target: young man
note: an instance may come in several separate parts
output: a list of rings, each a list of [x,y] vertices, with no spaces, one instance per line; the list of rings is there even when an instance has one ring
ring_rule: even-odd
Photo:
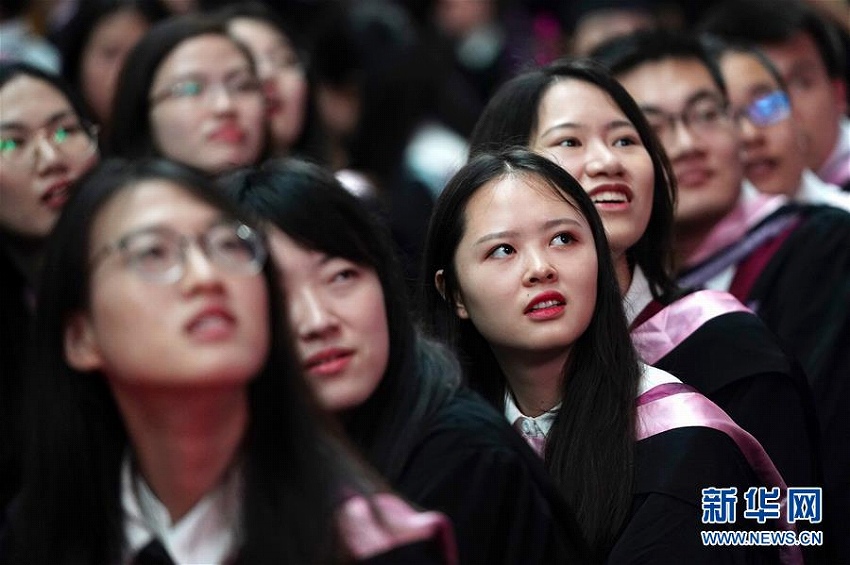
[[[833,543],[839,562],[850,561],[850,544],[845,533],[850,530],[850,450],[850,417],[846,408],[850,398],[850,214],[832,207],[789,204],[783,196],[764,196],[743,180],[743,167],[739,158],[740,132],[728,110],[728,100],[721,72],[695,39],[661,32],[638,34],[609,43],[595,53],[636,100],[655,129],[673,165],[678,188],[675,231],[681,285],[687,287],[701,286],[729,291],[755,311],[803,364],[813,391],[824,443],[824,492],[826,543]]]
[[[744,41],[758,45],[776,66],[787,85],[793,105],[799,113],[806,139],[808,166],[824,180],[850,191],[850,120],[847,116],[847,104],[844,59],[837,31],[817,14],[813,8],[800,0],[734,0],[720,4],[705,16],[699,30],[731,40]]]

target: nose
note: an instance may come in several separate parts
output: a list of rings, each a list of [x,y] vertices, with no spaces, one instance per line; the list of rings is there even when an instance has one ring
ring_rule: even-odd
[[[320,296],[311,287],[306,287],[289,297],[290,302],[291,320],[300,339],[308,340],[322,337],[336,330],[338,326],[336,318],[328,308]]]
[[[586,167],[587,174],[591,176],[603,175],[618,176],[624,172],[622,163],[618,155],[602,140],[597,140],[592,143],[588,149],[588,159]]]
[[[43,135],[39,135],[33,149],[33,159],[36,164],[36,169],[39,173],[43,173],[47,171],[52,171],[55,167],[61,163],[61,156],[57,148],[49,141],[47,137]]]
[[[544,252],[529,252],[527,255],[525,272],[523,276],[523,284],[527,286],[548,282],[554,282],[558,280],[558,274],[555,268]]]
[[[743,117],[738,120],[738,127],[741,134],[741,139],[746,145],[751,146],[758,144],[764,141],[762,129],[756,126],[746,117]]]
[[[210,95],[212,98],[212,104],[217,113],[229,113],[233,111],[234,107],[234,95],[230,92],[227,89],[224,85],[220,84],[213,89],[211,89]]]
[[[184,254],[184,271],[181,280],[181,284],[187,293],[191,293],[199,291],[208,291],[212,289],[221,289],[222,282],[219,271],[206,254],[198,245],[194,243],[185,247]]]

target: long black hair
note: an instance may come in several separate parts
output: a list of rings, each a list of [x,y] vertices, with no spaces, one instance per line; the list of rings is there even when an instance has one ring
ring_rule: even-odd
[[[27,428],[31,435],[23,490],[10,521],[13,563],[107,563],[119,561],[125,541],[119,479],[120,467],[129,447],[126,428],[105,379],[97,372],[81,372],[71,368],[64,357],[63,334],[68,317],[89,308],[91,300],[89,262],[92,225],[105,205],[121,192],[145,180],[165,180],[235,219],[251,223],[232,202],[217,192],[202,173],[165,160],[122,161],[107,161],[84,179],[81,189],[68,203],[49,244],[39,293],[34,355],[31,364]],[[304,381],[287,332],[278,315],[282,307],[274,267],[268,262],[262,271],[269,293],[270,353],[263,368],[248,386],[249,422],[242,448],[244,486],[241,559],[246,563],[331,561],[343,554],[332,514],[344,488],[367,492],[370,487],[348,468],[350,462],[326,429]]]
[[[406,287],[387,232],[362,203],[342,187],[329,171],[303,160],[289,158],[266,163],[261,169],[239,171],[222,180],[225,190],[241,204],[272,223],[301,245],[334,257],[341,257],[374,270],[380,281],[384,298],[390,341],[388,365],[379,385],[366,402],[347,411],[341,416],[347,434],[375,468],[392,483],[399,478],[429,418],[452,397],[460,381],[459,370],[455,360],[440,346],[418,335],[410,318]]]
[[[544,463],[566,499],[576,510],[583,532],[601,560],[613,545],[629,513],[632,499],[635,417],[635,403],[640,375],[638,361],[630,340],[613,264],[603,226],[592,201],[578,183],[556,164],[541,156],[524,149],[514,149],[502,153],[477,155],[450,180],[439,199],[430,226],[425,259],[425,272],[432,277],[439,270],[443,269],[445,285],[442,295],[433,284],[424,292],[425,321],[432,332],[448,341],[460,356],[471,387],[485,396],[490,403],[503,410],[506,378],[487,342],[471,321],[456,317],[452,298],[460,292],[454,254],[465,230],[465,210],[470,198],[485,184],[506,177],[538,179],[587,218],[593,235],[598,263],[597,295],[594,314],[588,328],[572,347],[570,358],[563,371],[562,404],[547,441]]]
[[[487,105],[479,118],[470,140],[471,154],[487,151],[496,151],[513,146],[528,147],[532,134],[537,130],[540,103],[551,86],[564,79],[574,79],[592,84],[610,96],[636,129],[652,161],[654,176],[653,200],[650,218],[646,229],[640,238],[626,253],[630,267],[640,266],[650,283],[650,290],[655,298],[669,298],[678,293],[673,273],[672,245],[673,219],[675,203],[675,177],[663,147],[635,101],[619,83],[599,65],[587,59],[568,60],[564,59],[516,77],[501,87]]]

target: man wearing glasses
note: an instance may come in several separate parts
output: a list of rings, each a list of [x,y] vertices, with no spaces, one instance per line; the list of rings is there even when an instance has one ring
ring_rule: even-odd
[[[850,348],[850,214],[837,208],[789,203],[786,197],[759,193],[744,177],[744,169],[739,153],[742,146],[738,121],[766,122],[784,113],[782,101],[775,98],[730,107],[721,71],[695,38],[663,32],[646,32],[613,41],[597,50],[596,55],[632,95],[654,127],[672,163],[678,187],[675,232],[679,283],[685,288],[704,287],[728,291],[756,312],[803,365],[811,386],[822,435],[824,471],[824,543],[831,546],[827,562],[850,562],[850,513],[850,450],[846,450],[850,435]]]

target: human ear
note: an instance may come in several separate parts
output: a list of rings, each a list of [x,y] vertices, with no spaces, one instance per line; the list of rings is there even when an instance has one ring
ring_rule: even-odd
[[[73,368],[82,372],[88,372],[101,368],[103,361],[94,334],[90,319],[85,313],[77,312],[69,317],[64,326],[63,339],[64,351],[66,362]]]
[[[462,297],[459,292],[452,298],[452,303],[457,316],[462,319],[469,319],[468,313],[463,302]],[[437,290],[444,300],[448,300],[446,296],[445,287],[445,281],[444,270],[440,269],[435,274],[434,283]]]

